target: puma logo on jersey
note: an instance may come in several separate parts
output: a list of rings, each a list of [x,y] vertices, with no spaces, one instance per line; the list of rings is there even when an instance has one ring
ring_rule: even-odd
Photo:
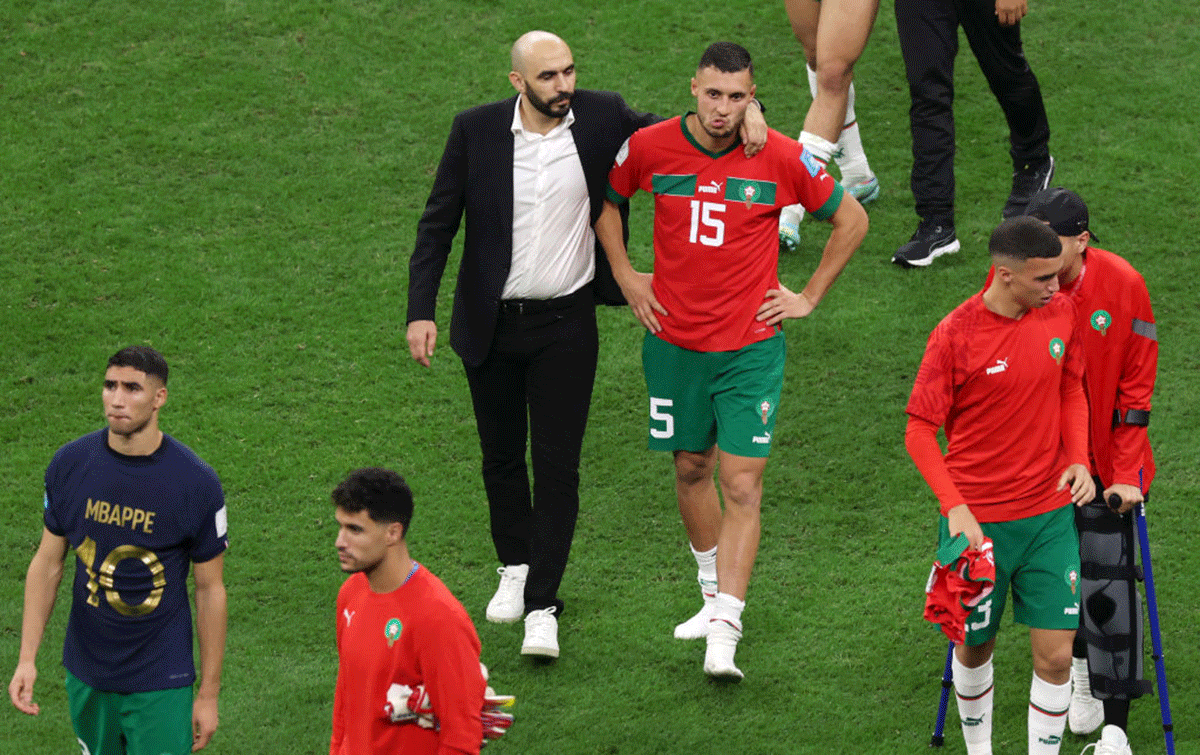
[[[698,192],[703,193],[707,193],[720,194],[722,191],[721,182],[713,180],[707,185],[701,185],[697,187]]]
[[[988,375],[998,374],[1006,371],[1008,367],[1008,359],[1001,360],[997,359],[995,365],[987,368],[985,373]]]
[[[351,624],[353,616],[356,612],[353,612],[345,608],[343,612],[346,620],[346,623],[348,628]]]

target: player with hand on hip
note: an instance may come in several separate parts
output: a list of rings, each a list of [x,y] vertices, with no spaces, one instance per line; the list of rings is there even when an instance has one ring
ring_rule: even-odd
[[[636,132],[623,146],[609,175],[609,198],[595,229],[633,314],[648,328],[643,343],[643,365],[649,396],[649,448],[673,452],[678,504],[696,563],[704,604],[699,614],[675,628],[676,638],[707,638],[704,672],[716,677],[742,679],[733,657],[742,633],[741,617],[759,541],[763,479],[781,394],[785,353],[782,320],[808,316],[826,294],[864,237],[869,223],[864,209],[796,142],[771,129],[763,152],[749,160],[742,152],[737,132],[755,91],[750,53],[734,43],[715,43],[706,50],[690,83],[697,110]],[[798,202],[834,226],[820,262],[803,290],[794,293],[779,282],[777,227],[781,208]],[[641,188],[655,196],[653,274],[642,274],[633,269],[622,237],[618,207]]]

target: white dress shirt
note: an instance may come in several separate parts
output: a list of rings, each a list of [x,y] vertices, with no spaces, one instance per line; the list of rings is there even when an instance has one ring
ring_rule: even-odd
[[[546,299],[560,297],[575,292],[590,282],[595,274],[595,241],[590,219],[590,202],[585,178],[570,126],[575,120],[570,110],[560,123],[545,135],[524,129],[520,112],[522,96],[518,96],[512,124],[514,139],[512,264],[502,295],[502,299]]]

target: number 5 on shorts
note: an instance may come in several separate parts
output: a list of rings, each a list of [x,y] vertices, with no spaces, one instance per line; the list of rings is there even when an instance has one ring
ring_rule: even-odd
[[[992,605],[992,600],[990,599],[976,607],[976,611],[982,614],[980,620],[971,624],[968,629],[972,631],[981,631],[986,629],[990,625]]]
[[[658,439],[664,439],[674,437],[674,416],[668,411],[662,411],[665,409],[669,410],[673,405],[673,400],[650,397],[650,418],[652,422],[661,421],[665,426],[661,429],[651,426],[650,433],[652,437]]]

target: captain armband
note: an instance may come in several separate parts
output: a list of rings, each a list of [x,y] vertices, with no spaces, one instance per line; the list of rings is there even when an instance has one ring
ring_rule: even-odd
[[[1147,338],[1153,341],[1157,341],[1156,323],[1134,318],[1132,321],[1131,329],[1133,333]]]
[[[1114,409],[1113,416],[1113,428],[1123,425],[1130,425],[1146,427],[1149,423],[1150,415],[1150,410],[1140,410],[1132,409],[1128,410],[1122,415],[1119,409]]]

